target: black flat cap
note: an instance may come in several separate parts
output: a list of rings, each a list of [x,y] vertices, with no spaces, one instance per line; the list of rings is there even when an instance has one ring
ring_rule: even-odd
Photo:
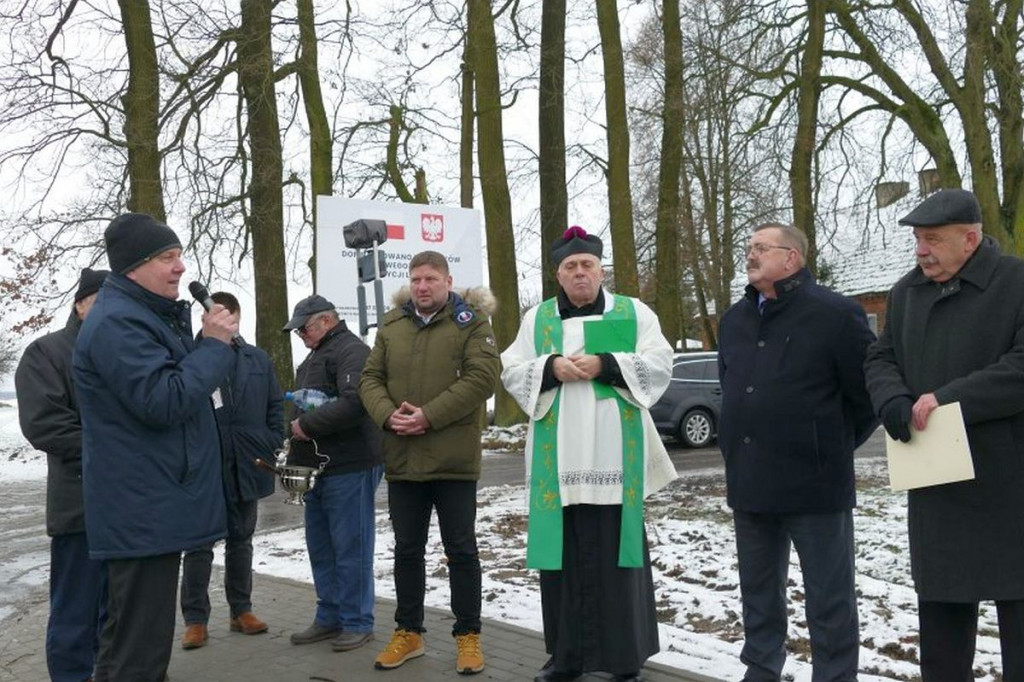
[[[920,227],[935,227],[952,224],[977,224],[982,222],[980,204],[972,192],[961,189],[942,189],[927,198],[907,215],[897,222],[901,225]]]
[[[291,319],[286,324],[282,329],[284,333],[304,326],[311,316],[320,313],[334,310],[336,306],[322,296],[315,294],[301,300],[295,305]]]

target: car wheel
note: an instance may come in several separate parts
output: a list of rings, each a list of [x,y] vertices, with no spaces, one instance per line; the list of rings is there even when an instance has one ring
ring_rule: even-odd
[[[689,447],[694,448],[706,447],[711,443],[713,434],[713,422],[710,413],[703,409],[697,408],[687,413],[681,421],[679,431],[680,440]]]

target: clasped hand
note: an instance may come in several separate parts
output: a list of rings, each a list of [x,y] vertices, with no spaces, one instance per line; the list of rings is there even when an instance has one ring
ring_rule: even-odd
[[[589,354],[582,355],[561,356],[555,358],[552,367],[553,374],[560,382],[565,383],[574,381],[591,380],[596,379],[601,373],[601,360],[597,355]]]
[[[403,401],[387,420],[387,425],[390,430],[398,435],[407,436],[422,435],[430,428],[430,424],[420,407],[415,406],[407,402]]]

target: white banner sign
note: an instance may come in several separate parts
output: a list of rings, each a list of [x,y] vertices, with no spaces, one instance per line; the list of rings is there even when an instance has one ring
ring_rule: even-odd
[[[379,248],[386,254],[386,276],[382,279],[385,311],[392,307],[391,296],[408,282],[410,260],[415,254],[425,250],[437,251],[447,257],[455,289],[483,285],[483,251],[479,211],[457,207],[350,199],[331,196],[318,196],[316,291],[335,304],[339,313],[349,323],[349,328],[358,333],[357,287],[359,283],[355,250],[344,246],[343,226],[360,219],[385,220],[389,239]],[[377,321],[373,282],[364,283],[369,324]]]

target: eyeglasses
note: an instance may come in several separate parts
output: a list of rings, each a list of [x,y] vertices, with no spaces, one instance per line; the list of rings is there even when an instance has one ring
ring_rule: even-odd
[[[295,329],[295,333],[300,337],[302,337],[309,333],[309,325],[322,318],[318,316],[311,319],[306,322],[302,327]]]
[[[796,250],[792,247],[766,244],[762,243],[749,245],[746,250],[747,256],[752,253],[756,253],[759,255],[763,255],[774,249],[780,249],[789,251]]]

